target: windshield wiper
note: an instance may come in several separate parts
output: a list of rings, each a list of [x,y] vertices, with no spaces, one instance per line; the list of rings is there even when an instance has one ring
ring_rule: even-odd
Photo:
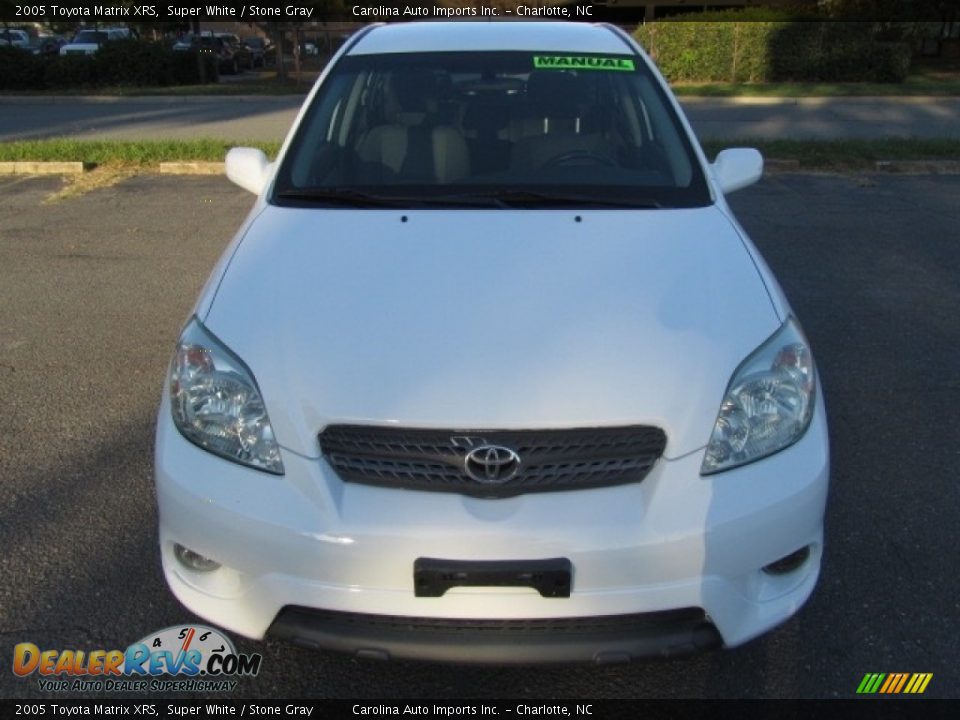
[[[427,195],[419,196],[381,195],[348,188],[327,188],[315,187],[279,191],[275,196],[281,200],[326,203],[356,207],[412,208],[436,206],[452,207],[477,206],[487,206],[500,203],[479,193],[474,197],[467,195]]]
[[[605,198],[575,194],[519,190],[496,190],[416,196],[379,195],[348,188],[328,188],[314,187],[279,191],[276,195],[277,199],[315,203],[326,203],[355,207],[411,208],[436,206],[451,207],[461,207],[490,206],[503,208],[534,207],[572,208],[611,207],[627,209],[647,209],[664,207],[658,201],[647,198],[631,199]]]
[[[661,203],[649,198],[628,199],[624,198],[605,198],[571,193],[517,190],[500,190],[492,189],[488,191],[480,191],[461,194],[445,195],[441,197],[452,202],[461,201],[480,201],[487,200],[502,207],[519,207],[546,206],[562,208],[567,207],[614,207],[628,209],[654,209],[663,207]]]
[[[372,194],[356,190],[344,188],[314,188],[283,190],[276,193],[276,197],[281,200],[285,200],[316,203],[325,203],[355,207],[400,207],[406,204],[402,199]]]

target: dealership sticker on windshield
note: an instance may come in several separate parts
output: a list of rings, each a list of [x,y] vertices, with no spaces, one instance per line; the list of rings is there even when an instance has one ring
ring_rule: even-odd
[[[573,69],[619,71],[635,71],[634,60],[627,58],[584,56],[534,56],[533,60],[535,69],[555,69],[568,70]]]

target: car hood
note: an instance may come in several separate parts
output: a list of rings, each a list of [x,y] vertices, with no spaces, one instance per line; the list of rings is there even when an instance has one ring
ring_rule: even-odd
[[[317,435],[327,424],[347,422],[465,430],[576,427],[648,424],[663,427],[668,439],[665,457],[674,458],[705,446],[732,371],[780,325],[767,291],[736,230],[716,207],[681,210],[600,211],[482,210],[330,210],[267,207],[250,226],[222,278],[204,323],[249,365],[259,383],[278,441],[286,448],[310,457],[319,455]]]

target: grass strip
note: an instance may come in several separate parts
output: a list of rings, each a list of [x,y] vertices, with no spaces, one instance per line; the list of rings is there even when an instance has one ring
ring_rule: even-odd
[[[804,82],[731,83],[718,82],[708,83],[675,83],[671,86],[676,94],[687,96],[726,97],[746,96],[755,97],[785,97],[790,98],[813,97],[913,96],[960,96],[960,61],[934,64],[918,64],[903,83],[843,82],[826,83]]]
[[[183,161],[222,161],[230,147],[245,146],[261,148],[272,160],[279,151],[281,142],[233,142],[215,139],[131,141],[83,140],[56,138],[0,143],[0,161],[80,161],[92,166],[111,166],[156,169],[160,162]],[[711,160],[721,150],[728,147],[757,147],[765,157],[799,161],[801,169],[853,170],[872,169],[877,161],[892,160],[960,160],[960,140],[940,139],[823,140],[779,140],[740,139],[736,140],[707,140],[702,143],[705,151]]]
[[[801,169],[836,170],[857,170],[874,169],[876,161],[921,160],[960,160],[960,140],[942,139],[904,139],[892,138],[872,140],[763,140],[759,139],[727,140],[707,140],[702,142],[705,153],[712,160],[720,150],[730,147],[755,147],[767,158],[798,161]]]
[[[279,151],[281,142],[235,142],[206,138],[190,140],[154,140],[142,141],[80,140],[60,138],[37,140],[15,141],[0,144],[0,161],[79,161],[95,166],[103,165],[149,168],[157,167],[160,162],[181,161],[222,161],[230,147],[244,146],[261,148],[272,160]]]
[[[811,97],[936,96],[960,96],[960,81],[934,81],[908,78],[905,82],[899,84],[883,83],[802,83],[798,82],[768,83],[708,83],[686,84],[675,83],[671,87],[677,96],[722,97],[777,97],[794,98]]]

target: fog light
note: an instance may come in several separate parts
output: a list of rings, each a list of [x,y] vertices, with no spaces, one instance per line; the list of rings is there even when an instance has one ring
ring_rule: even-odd
[[[806,546],[762,568],[763,571],[772,575],[782,575],[792,572],[802,566],[808,558],[810,554],[810,547]]]
[[[200,572],[209,572],[217,569],[221,567],[220,563],[205,557],[194,551],[179,544],[174,544],[175,555],[180,563],[189,569]]]

